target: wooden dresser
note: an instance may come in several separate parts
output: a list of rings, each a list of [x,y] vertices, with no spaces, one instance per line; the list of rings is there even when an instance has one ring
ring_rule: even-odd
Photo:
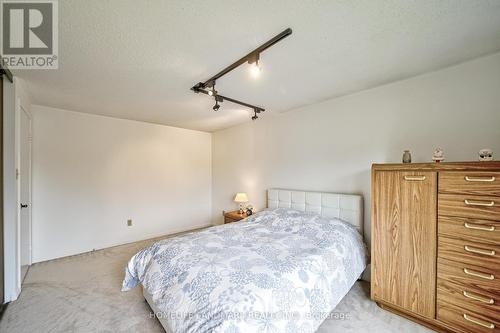
[[[438,331],[448,332],[500,332],[500,162],[466,162],[462,163],[390,164],[375,164],[372,168],[372,250],[371,297],[383,308],[411,319]]]

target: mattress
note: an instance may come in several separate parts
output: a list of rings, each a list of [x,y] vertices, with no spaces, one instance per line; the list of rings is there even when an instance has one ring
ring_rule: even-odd
[[[335,218],[325,218],[313,213],[301,212],[290,209],[278,208],[263,211],[240,222],[215,227],[158,242],[136,254],[128,264],[122,290],[126,291],[142,283],[145,297],[167,332],[261,332],[266,330],[284,332],[314,332],[347,293],[366,267],[366,248],[358,231],[352,225]]]

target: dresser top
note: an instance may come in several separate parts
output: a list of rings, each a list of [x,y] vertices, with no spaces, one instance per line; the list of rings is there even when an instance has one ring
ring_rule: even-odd
[[[409,163],[405,164],[401,163],[385,164],[372,164],[372,171],[379,170],[436,170],[434,171],[447,170],[459,171],[463,170],[492,171],[500,171],[500,161],[483,162],[476,161],[472,162],[461,162],[419,163]]]

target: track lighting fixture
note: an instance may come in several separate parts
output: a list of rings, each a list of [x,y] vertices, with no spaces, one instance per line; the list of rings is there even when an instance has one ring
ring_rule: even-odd
[[[221,77],[245,63],[251,64],[250,71],[253,77],[257,77],[261,74],[261,68],[259,62],[260,54],[270,47],[292,34],[292,30],[288,28],[254,50],[221,71],[214,76],[204,82],[200,82],[191,88],[195,93],[203,93],[210,96],[214,96],[216,102],[212,109],[216,112],[220,107],[219,102],[225,100],[250,108],[254,110],[254,114],[251,119],[255,120],[258,119],[257,113],[265,111],[265,109],[254,105],[250,104],[225,96],[220,95],[215,89],[215,82]]]

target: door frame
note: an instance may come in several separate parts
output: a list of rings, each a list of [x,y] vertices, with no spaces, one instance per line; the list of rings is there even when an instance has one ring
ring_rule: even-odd
[[[3,88],[4,85],[3,80],[4,80],[3,69],[0,61],[0,313],[2,312],[5,299],[6,290],[5,285],[5,253],[4,230],[4,176],[3,174],[4,162],[3,153],[4,155],[3,142],[3,101],[4,97]]]
[[[23,112],[26,115],[29,121],[29,138],[28,142],[29,148],[29,159],[28,163],[29,169],[28,175],[29,175],[28,183],[29,193],[29,200],[28,204],[30,208],[28,217],[29,229],[29,252],[28,250],[29,258],[28,265],[32,265],[32,150],[32,114],[23,107],[19,98],[18,100],[17,115],[18,123],[17,128],[18,132],[16,136],[17,138],[17,160],[18,158],[16,169],[17,195],[17,254],[16,254],[18,266],[17,278],[18,282],[19,290],[22,283],[21,270],[21,207],[20,209],[21,201],[21,179],[20,175],[21,151],[21,118]]]

